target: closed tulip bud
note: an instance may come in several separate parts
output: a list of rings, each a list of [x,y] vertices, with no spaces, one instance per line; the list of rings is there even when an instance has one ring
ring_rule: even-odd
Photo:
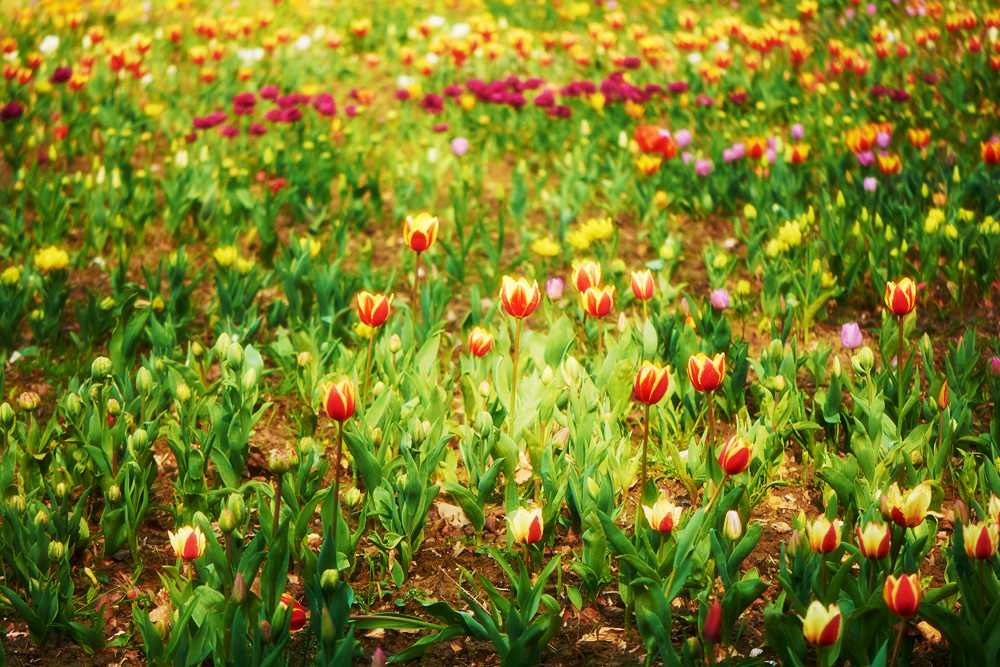
[[[841,614],[839,608],[835,603],[825,607],[820,601],[813,601],[808,608],[806,616],[803,620],[803,635],[808,643],[821,647],[833,645],[839,640],[841,628]]]
[[[13,496],[8,500],[8,504],[11,509],[18,513],[23,513],[27,504],[23,495],[18,494]]]
[[[228,508],[225,508],[221,511],[218,523],[220,529],[224,534],[228,535],[235,531],[237,524],[235,516]]]
[[[780,363],[784,356],[784,348],[780,339],[772,339],[766,348],[767,354],[767,358],[776,364]]]
[[[349,510],[354,510],[361,504],[362,494],[358,488],[353,487],[344,494],[343,504]]]
[[[839,357],[834,357],[833,364],[832,373],[833,377],[840,379],[842,375],[842,366]]]
[[[888,575],[883,588],[883,597],[891,612],[904,619],[915,615],[922,599],[922,591],[919,576],[915,574],[898,576]]]
[[[631,273],[631,287],[636,300],[644,301],[652,298],[654,290],[654,281],[649,269]]]
[[[232,599],[237,605],[241,605],[246,601],[248,593],[247,585],[241,571],[236,576],[233,587],[232,594]]]
[[[339,584],[339,572],[333,568],[328,568],[322,573],[320,582],[323,590],[327,595],[332,595],[336,590]]]
[[[798,529],[792,531],[787,543],[786,551],[790,557],[794,557],[797,555],[801,541],[801,539]]]
[[[266,643],[271,643],[272,633],[271,625],[265,619],[261,619],[258,625],[258,629],[260,633],[262,640]]]
[[[840,546],[841,538],[840,532],[843,522],[838,519],[831,522],[824,516],[820,516],[814,521],[806,526],[807,536],[811,549],[816,553],[824,554],[833,552]]]
[[[246,517],[246,509],[245,502],[241,494],[234,493],[229,496],[227,503],[227,507],[233,514],[236,519],[237,523],[242,523]]]
[[[65,547],[63,543],[59,541],[50,541],[48,548],[48,556],[51,561],[61,561],[65,554]]]
[[[777,392],[784,391],[786,384],[785,378],[781,375],[777,375],[769,379],[769,383],[771,389]]]
[[[563,361],[563,374],[566,379],[568,385],[575,386],[579,384],[582,372],[582,368],[578,360],[570,356]]]
[[[0,427],[5,431],[11,431],[16,423],[16,417],[13,409],[8,402],[4,402],[0,407]]]
[[[19,408],[28,412],[33,412],[40,407],[41,400],[39,395],[36,392],[28,391],[21,394],[18,399]]]
[[[692,658],[696,659],[700,658],[703,652],[703,647],[701,642],[698,637],[689,637],[686,641],[687,646]]]
[[[669,387],[669,368],[661,367],[647,363],[639,369],[634,386],[634,396],[636,400],[647,405],[653,405],[659,402],[665,395]]]
[[[998,525],[993,521],[971,523],[963,525],[963,534],[966,553],[970,558],[982,560],[989,559],[996,555],[998,546]]]
[[[191,354],[195,359],[199,359],[203,357],[205,353],[205,349],[204,348],[199,341],[196,340],[191,342]]]
[[[107,357],[99,356],[92,361],[91,372],[91,379],[95,382],[102,382],[112,373],[113,367],[111,360]]]
[[[114,398],[110,398],[107,402],[107,414],[112,417],[117,417],[121,412],[121,405],[119,401]]]
[[[386,387],[385,382],[381,381],[376,382],[372,389],[372,396],[377,399],[384,391]]]
[[[491,394],[491,386],[488,381],[484,381],[479,385],[478,390],[481,397],[488,398]]]
[[[272,451],[269,457],[268,465],[271,473],[276,476],[282,476],[290,470],[291,466],[287,456],[284,453],[276,451]]]
[[[176,388],[176,397],[180,402],[185,403],[189,401],[191,397],[191,392],[189,387],[184,383],[179,383]]]
[[[970,513],[966,504],[961,500],[959,499],[955,501],[955,508],[954,513],[955,517],[959,519],[963,525],[970,524]],[[997,496],[991,496],[991,504],[994,498]]]
[[[898,284],[893,282],[887,282],[884,297],[884,301],[887,307],[892,313],[898,317],[905,316],[914,310],[916,303],[916,285],[910,278],[903,278]]]
[[[741,537],[743,530],[742,523],[738,512],[734,510],[729,510],[726,515],[723,530],[723,535],[730,541],[735,541]]]
[[[720,601],[717,599],[710,604],[702,629],[702,635],[706,643],[710,645],[718,644],[722,635],[722,613]]]
[[[238,343],[233,342],[229,347],[228,346],[226,359],[229,367],[236,371],[240,371],[242,369],[244,361],[244,352],[242,346]]]
[[[35,516],[33,521],[35,526],[43,527],[48,525],[49,516],[44,510],[40,510]]]
[[[337,638],[336,630],[328,609],[324,607],[321,614],[321,635],[324,642],[333,644]]]
[[[60,499],[64,498],[68,491],[67,485],[63,482],[59,482],[56,486],[56,496]]]
[[[373,427],[371,430],[371,438],[373,443],[377,446],[381,445],[383,440],[384,435],[382,429],[378,427]]]
[[[401,337],[397,334],[391,334],[388,345],[390,353],[395,354],[401,350],[402,346]]]
[[[508,519],[510,528],[514,541],[518,544],[532,544],[537,542],[541,539],[543,532],[542,514],[540,508],[536,508],[530,511],[522,508],[514,512]]]
[[[153,624],[162,642],[165,642],[169,639],[171,631],[171,624],[169,619],[165,617],[162,617]]]
[[[857,354],[852,357],[852,365],[855,371],[861,374],[868,374],[874,366],[875,360],[874,354],[870,348],[866,346],[861,348]]]
[[[696,390],[703,392],[712,392],[720,385],[725,376],[725,353],[720,353],[713,358],[707,357],[704,353],[699,353],[690,357],[687,368],[689,377]]]
[[[588,476],[586,481],[586,485],[589,496],[594,499],[598,498],[600,494],[600,486],[595,480],[592,476]]]
[[[722,448],[718,458],[720,466],[726,474],[731,476],[736,475],[744,471],[748,467],[751,457],[753,449],[751,444],[737,435],[733,435]]]
[[[299,368],[308,368],[312,363],[312,355],[310,351],[302,351],[297,356],[297,364]]]
[[[494,424],[492,418],[488,412],[484,411],[480,411],[475,422],[475,430],[482,435],[492,431]]]
[[[121,499],[122,493],[121,495],[120,487],[116,484],[112,484],[109,488],[107,492],[107,500],[113,503],[117,503]]]
[[[880,560],[888,556],[891,545],[891,535],[888,525],[869,522],[863,532],[860,525],[856,527],[856,531],[858,540],[858,545],[864,557],[873,560]]]
[[[371,667],[385,667],[387,663],[387,659],[383,650],[380,647],[375,650],[373,655]]]
[[[949,403],[949,391],[947,382],[944,382],[939,390],[937,400],[939,409],[943,411],[943,410],[947,408]]]
[[[220,358],[227,353],[228,348],[233,341],[230,335],[225,332],[220,335],[216,341],[215,348],[217,354]]]
[[[242,391],[246,394],[250,394],[255,391],[257,384],[257,374],[255,368],[248,368],[242,377],[241,382]]]
[[[146,450],[149,446],[149,437],[146,430],[139,428],[132,435],[132,446],[135,451],[141,451]]]

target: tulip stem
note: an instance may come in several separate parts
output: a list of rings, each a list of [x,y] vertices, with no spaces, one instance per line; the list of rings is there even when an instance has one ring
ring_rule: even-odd
[[[824,601],[826,600],[827,590],[827,569],[826,554],[821,554],[821,565],[822,593],[822,597]]]
[[[416,257],[414,269],[413,302],[413,317],[414,337],[416,340],[417,316],[417,312],[419,309],[419,300],[420,296],[419,285],[419,270],[421,257],[421,253],[418,252]]]
[[[601,365],[602,347],[601,322],[601,318],[594,318],[597,326],[597,346],[596,369],[599,372]]]
[[[715,490],[709,502],[704,508],[705,516],[707,517],[712,507],[716,501],[725,485],[729,475],[725,474],[720,484]],[[675,581],[677,571],[675,567],[672,572],[666,588],[667,595],[669,596]],[[705,524],[704,520],[699,527],[694,539],[693,544],[697,544],[700,539],[702,528]],[[668,598],[668,603],[672,602],[672,598]]]
[[[334,476],[334,486],[333,490],[335,511],[332,534],[335,551],[335,558],[339,558],[339,551],[337,539],[338,528],[340,519],[339,494],[341,466],[342,460],[343,426],[343,422],[338,421],[338,436],[336,448],[337,454],[336,453]]]
[[[362,396],[361,405],[363,409],[367,406],[367,394],[370,378],[370,371],[375,333],[377,329],[373,328],[369,340],[369,344],[366,365],[365,381],[362,390]]]
[[[899,630],[892,654],[887,667],[894,667],[897,658],[901,643],[905,627],[906,620],[900,617]]]
[[[641,482],[639,496],[639,505],[636,512],[636,523],[641,525],[641,518],[643,514],[641,506],[644,499],[644,493],[647,476],[647,448],[649,437],[650,424],[649,417],[650,405],[646,403],[644,413],[644,434],[642,450]]]
[[[706,396],[708,401],[708,431],[709,439],[713,438],[715,434],[714,400],[714,392],[708,392]]]
[[[280,511],[282,491],[283,481],[283,475],[281,474],[276,475],[274,512],[272,536],[273,540],[277,539],[278,526],[280,522]]]
[[[904,365],[903,352],[903,318],[898,316],[897,320],[898,328],[897,380],[898,428],[898,435],[900,440],[902,440],[903,432],[903,412],[905,404],[904,399],[903,376]]]
[[[518,359],[519,345],[521,330],[521,318],[517,318],[516,331],[513,350],[512,361],[511,395],[510,402],[510,414],[511,418],[510,431],[512,436],[514,432],[514,422],[516,395],[516,390],[518,374],[517,370],[518,366]]]

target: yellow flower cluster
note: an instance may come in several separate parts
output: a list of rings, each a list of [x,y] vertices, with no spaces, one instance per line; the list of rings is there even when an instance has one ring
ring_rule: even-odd
[[[802,242],[803,232],[809,228],[815,221],[815,211],[811,206],[807,211],[794,220],[789,221],[779,227],[777,236],[769,241],[766,250],[769,257],[776,257],[779,253],[786,252],[792,248],[800,246]]]
[[[68,265],[69,261],[68,253],[64,250],[53,246],[49,246],[42,249],[37,252],[34,259],[36,267],[44,273],[65,269]]]
[[[569,233],[567,239],[571,246],[579,250],[585,250],[589,248],[591,244],[601,241],[610,237],[614,231],[614,224],[610,217],[600,219],[592,218],[580,225]]]
[[[531,250],[536,254],[543,257],[554,257],[558,255],[560,251],[559,245],[550,237],[543,237],[534,240],[531,244]]]

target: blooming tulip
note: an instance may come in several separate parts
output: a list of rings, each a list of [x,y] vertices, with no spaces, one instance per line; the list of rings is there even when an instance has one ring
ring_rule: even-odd
[[[898,284],[893,282],[887,282],[884,297],[884,301],[887,307],[898,317],[905,316],[914,310],[916,303],[916,285],[910,278],[903,278]]]
[[[291,613],[290,632],[296,632],[304,627],[307,620],[307,616],[305,608],[298,601],[293,599],[289,594],[281,594],[280,603],[285,609],[291,608]]]
[[[591,261],[587,261],[579,265],[574,265],[573,269],[572,280],[579,292],[584,293],[589,289],[599,287],[601,276],[601,268],[599,264]]]
[[[493,337],[488,331],[480,327],[477,327],[470,333],[468,345],[470,352],[476,357],[483,357],[492,349]]]
[[[712,359],[701,353],[689,357],[688,368],[688,375],[696,390],[703,392],[713,392],[721,383],[725,374],[725,353],[720,353]]]
[[[524,278],[515,281],[508,276],[504,276],[500,294],[501,299],[505,309],[509,315],[521,320],[531,314],[536,307],[540,299],[540,292],[536,280],[529,286]]]
[[[176,534],[168,531],[168,537],[177,557],[187,561],[192,561],[202,556],[206,547],[206,538],[199,527],[184,526],[180,528]]]
[[[810,546],[814,553],[826,554],[835,551],[840,545],[841,539],[840,530],[843,524],[839,519],[831,522],[824,516],[820,516],[810,524],[806,526],[807,535]]]
[[[421,253],[429,249],[435,243],[439,226],[438,219],[425,212],[421,212],[415,216],[407,216],[404,225],[404,238],[407,245],[417,253]]]
[[[913,616],[919,607],[922,597],[922,590],[918,574],[912,574],[898,576],[888,575],[884,585],[883,597],[890,610],[898,616],[905,619]]]
[[[648,300],[653,296],[654,286],[653,278],[650,270],[646,269],[638,272],[632,272],[631,277],[631,285],[633,293],[636,299],[642,301]]]
[[[915,527],[921,524],[927,515],[931,499],[931,489],[929,483],[925,482],[912,489],[904,497],[899,488],[898,484],[894,482],[882,499],[882,512],[897,525],[903,527]]]
[[[963,526],[963,533],[965,549],[969,557],[981,560],[991,558],[997,553],[998,543],[998,527],[996,523],[990,520],[983,522],[970,523]]]
[[[513,537],[516,543],[524,545],[536,543],[541,539],[543,530],[543,521],[541,508],[536,508],[530,511],[523,508],[516,510],[508,519]]]
[[[324,398],[323,405],[328,417],[342,423],[350,418],[355,412],[355,386],[352,380],[346,378],[337,383],[332,383],[327,387]]]
[[[889,526],[885,524],[880,524],[873,521],[867,524],[863,532],[859,524],[856,528],[859,548],[864,557],[873,560],[880,560],[888,556],[891,544],[891,539]]]
[[[661,367],[647,363],[638,372],[634,388],[635,399],[647,405],[657,404],[665,395],[669,386],[669,375],[667,367]]]
[[[366,325],[370,327],[377,327],[384,323],[390,314],[390,308],[394,295],[389,296],[372,294],[368,292],[361,292],[357,295],[356,304],[359,315],[359,319]]]
[[[821,647],[835,644],[839,638],[841,627],[841,616],[839,608],[835,603],[826,607],[818,600],[811,603],[803,620],[803,635],[808,643]]]
[[[684,508],[676,506],[664,495],[654,503],[652,508],[643,504],[642,507],[645,517],[650,526],[655,530],[662,533],[670,533],[678,524]]]
[[[731,476],[743,472],[747,467],[749,463],[753,449],[749,442],[734,434],[727,442],[720,451],[718,459],[720,466],[726,474]]]
[[[589,316],[596,318],[600,318],[606,316],[611,310],[614,304],[615,290],[614,285],[607,288],[601,289],[594,287],[588,288],[583,294],[583,301],[584,309]]]

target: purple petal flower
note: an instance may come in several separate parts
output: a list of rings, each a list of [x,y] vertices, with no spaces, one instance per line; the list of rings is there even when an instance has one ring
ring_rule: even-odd
[[[692,142],[692,136],[690,131],[686,129],[682,129],[677,132],[675,137],[675,141],[679,149],[687,148]]]
[[[708,175],[712,169],[712,162],[707,159],[698,159],[695,164],[695,170],[698,175],[704,177]]]
[[[463,137],[455,137],[451,143],[451,147],[455,156],[462,156],[469,150],[469,143],[467,139]]]
[[[991,373],[995,376],[1000,375],[1000,356],[993,356],[990,363]]]
[[[841,340],[842,344],[846,349],[853,350],[858,348],[862,345],[863,337],[859,325],[854,322],[844,323],[841,332]]]
[[[717,289],[712,291],[710,298],[710,301],[714,309],[721,311],[728,309],[730,302],[728,291],[725,289]]]
[[[792,126],[791,130],[791,134],[792,138],[798,141],[803,139],[804,135],[804,129],[802,125],[797,123]]]
[[[863,186],[865,191],[869,192],[873,192],[876,190],[878,183],[877,179],[873,177],[866,177],[863,182]]]
[[[564,282],[561,278],[555,277],[551,277],[546,281],[545,288],[548,298],[553,301],[557,301],[562,298],[564,289]]]

